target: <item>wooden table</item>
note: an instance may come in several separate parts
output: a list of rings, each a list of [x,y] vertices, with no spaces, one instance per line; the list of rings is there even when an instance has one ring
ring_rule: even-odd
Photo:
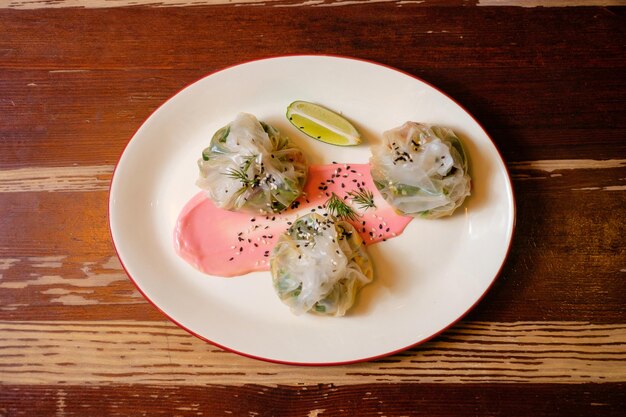
[[[0,0],[0,416],[149,415],[186,416],[279,416],[624,415],[626,384],[626,2],[607,0],[368,1],[230,0],[107,1],[103,0]],[[180,89],[214,70],[250,60],[277,55],[331,53],[377,61],[423,78],[453,96],[483,123],[510,169],[517,200],[517,227],[512,249],[498,280],[483,300],[462,321],[433,340],[396,355],[371,362],[333,367],[302,367],[273,364],[238,356],[203,342],[173,325],[139,294],[122,269],[111,243],[107,218],[108,188],[114,166],[131,136],[151,112]]]

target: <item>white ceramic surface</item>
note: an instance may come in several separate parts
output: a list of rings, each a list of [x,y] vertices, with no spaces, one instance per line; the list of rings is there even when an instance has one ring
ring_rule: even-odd
[[[141,292],[169,318],[192,333],[228,350],[260,359],[295,364],[333,364],[366,360],[399,351],[432,337],[454,323],[473,307],[494,281],[508,252],[514,227],[515,209],[510,179],[500,155],[485,131],[465,110],[440,91],[414,77],[379,64],[348,58],[324,56],[289,56],[249,62],[217,72],[185,88],[155,111],[135,134],[120,159],[113,177],[110,195],[110,226],[114,243],[124,267]],[[368,162],[370,145],[380,140],[382,132],[410,120],[451,127],[460,135],[471,159],[472,195],[452,217],[436,220],[414,219],[400,237],[368,247],[375,266],[375,281],[361,292],[357,305],[344,317],[295,316],[274,296],[269,271],[229,279],[207,276],[193,269],[174,253],[172,236],[177,216],[186,202],[199,191],[194,184],[197,174],[196,161],[216,130],[228,123],[241,111],[248,112],[286,132],[307,154],[311,163]],[[320,103],[348,117],[364,135],[364,143],[356,147],[335,147],[310,139],[291,126],[284,116],[287,106],[296,99]]]

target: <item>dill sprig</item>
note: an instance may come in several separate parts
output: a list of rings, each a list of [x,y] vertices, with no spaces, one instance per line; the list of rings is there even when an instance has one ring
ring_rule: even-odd
[[[348,220],[356,221],[359,215],[348,205],[339,197],[334,193],[332,193],[331,197],[326,201],[325,206],[329,214],[341,219]]]
[[[238,169],[234,168],[228,169],[224,174],[233,179],[237,179],[241,182],[243,186],[242,188],[246,189],[250,187],[254,187],[258,185],[260,181],[258,174],[255,174],[253,178],[248,177],[248,171],[253,161],[254,161],[257,156],[251,155],[246,157],[242,165]]]
[[[236,179],[238,179],[245,187],[249,187],[253,183],[253,179],[249,178],[246,170],[245,170],[241,168],[239,169],[232,168],[227,171],[224,174],[231,178]]]
[[[367,189],[362,189],[360,187],[358,191],[352,191],[347,193],[355,204],[358,204],[361,210],[366,210],[370,208],[376,208],[374,201],[374,196],[372,192]]]

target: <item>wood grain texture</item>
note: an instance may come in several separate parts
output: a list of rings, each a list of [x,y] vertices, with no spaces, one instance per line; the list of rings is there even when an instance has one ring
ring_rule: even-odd
[[[321,7],[353,6],[369,2],[374,3],[388,3],[400,7],[406,5],[416,5],[421,7],[436,6],[462,6],[477,5],[477,0],[192,0],[160,0],[156,1],[144,0],[16,0],[0,0],[0,8],[6,8],[28,10],[46,8],[67,8],[78,7],[91,9],[133,7],[143,6],[160,8],[167,7],[182,7],[219,6],[230,5],[244,7],[248,6],[257,7],[261,6],[282,7],[304,7],[308,8]],[[570,0],[573,5],[592,5],[600,0]],[[609,5],[622,0],[606,0]],[[529,0],[516,0],[522,2]],[[528,7],[534,7],[530,3]]]
[[[516,322],[512,323],[466,322],[451,328],[434,341],[382,360],[343,366],[308,368],[267,363],[242,357],[221,350],[193,337],[170,323],[140,322],[109,322],[53,322],[0,322],[0,330],[5,336],[0,342],[0,372],[3,384],[119,384],[202,385],[206,384],[237,385],[252,383],[272,386],[283,385],[310,385],[318,383],[332,383],[336,385],[372,383],[473,383],[482,382],[519,383],[585,383],[626,382],[626,370],[622,365],[626,359],[626,324],[595,325],[583,322]]]
[[[114,166],[103,165],[103,166],[45,167],[37,167],[0,170],[0,193],[17,192],[50,192],[54,191],[69,192],[108,191]]]
[[[477,6],[508,6],[531,7],[566,7],[589,6],[622,6],[626,5],[626,1],[622,0],[608,0],[610,1],[602,0],[479,0]]]
[[[626,30],[623,0],[591,0],[369,1],[234,0],[234,6],[218,0],[141,2],[88,0],[0,0],[0,416],[147,415],[335,416],[622,415],[625,407],[626,249],[624,223],[626,216],[626,99]],[[518,216],[513,248],[500,276],[485,298],[463,321],[430,342],[379,361],[332,368],[307,368],[269,364],[225,352],[201,341],[172,325],[134,289],[115,257],[107,226],[107,189],[113,167],[131,136],[151,112],[183,87],[213,71],[253,59],[297,53],[333,53],[374,60],[423,78],[453,96],[486,127],[510,168],[517,200]]]
[[[622,417],[626,384],[592,384],[570,385],[545,384],[370,384],[339,386],[328,384],[268,387],[261,385],[248,384],[240,387],[214,385],[204,386],[168,386],[150,385],[78,386],[68,385],[46,386],[6,386],[0,393],[0,411],[6,416],[74,416],[93,415],[96,409],[100,416],[152,415],[157,416],[218,416],[273,417],[384,416],[403,417],[425,416],[438,417],[461,416],[552,416],[561,414],[571,416]],[[24,398],[33,399],[26,404]]]
[[[238,8],[221,6],[189,9],[68,10],[0,11],[0,33],[10,34],[0,38],[0,75],[3,81],[0,102],[0,167],[56,166],[114,164],[131,136],[152,111],[186,85],[215,70],[252,59],[281,54],[304,53],[337,53],[375,60],[419,76],[451,94],[483,123],[508,161],[580,158],[581,153],[592,159],[621,158],[626,153],[624,142],[626,105],[621,92],[625,89],[626,47],[618,40],[626,37],[622,9],[588,9],[584,14],[575,9],[466,9],[402,7],[402,11],[384,4],[370,4],[356,8],[341,8],[327,18],[328,9],[309,8],[306,14],[290,8],[249,7],[244,21]],[[340,28],[351,28],[350,37],[345,37]],[[368,26],[394,29],[369,31]],[[159,42],[154,42],[154,29],[159,33]],[[131,24],[137,21],[147,22],[145,26]],[[558,25],[559,31],[544,30]],[[50,48],[49,39],[57,40]]]
[[[626,0],[192,0],[122,0],[118,1],[106,0],[0,0],[0,8],[7,8],[25,10],[48,8],[70,8],[74,7],[89,8],[110,8],[147,6],[152,7],[192,7],[226,5],[250,6],[297,7],[332,7],[361,5],[368,2],[373,3],[390,3],[398,7],[409,5],[417,5],[421,7],[444,6],[506,6],[529,7],[568,7],[591,6],[626,6]]]

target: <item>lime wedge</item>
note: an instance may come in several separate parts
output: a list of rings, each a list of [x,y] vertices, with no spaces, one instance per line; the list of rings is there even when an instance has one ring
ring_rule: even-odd
[[[361,141],[360,133],[357,130],[350,122],[340,115],[319,105],[304,101],[295,101],[288,106],[286,116],[293,125],[308,136],[321,141],[325,143],[342,146],[358,145]]]

